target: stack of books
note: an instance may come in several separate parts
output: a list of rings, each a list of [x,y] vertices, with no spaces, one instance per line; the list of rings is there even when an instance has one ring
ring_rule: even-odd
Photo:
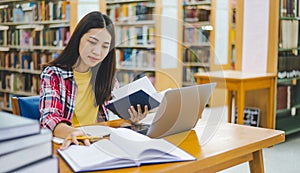
[[[56,156],[52,156],[52,132],[47,129],[40,129],[40,123],[36,120],[30,119],[12,114],[4,112],[0,112],[0,172],[40,172],[40,171],[52,173],[58,172],[58,160]]]

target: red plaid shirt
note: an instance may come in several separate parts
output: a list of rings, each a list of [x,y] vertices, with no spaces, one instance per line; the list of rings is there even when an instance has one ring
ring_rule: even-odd
[[[74,76],[72,70],[68,71],[62,69],[58,67],[50,66],[45,68],[41,74],[40,98],[41,126],[49,129],[54,130],[54,129],[58,123],[64,122],[70,125],[72,124],[72,120],[74,113],[76,101],[77,85],[75,81]],[[106,112],[99,111],[98,116],[98,121],[106,120]]]

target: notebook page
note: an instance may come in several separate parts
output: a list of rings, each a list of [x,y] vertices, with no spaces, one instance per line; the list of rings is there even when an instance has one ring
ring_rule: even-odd
[[[141,89],[145,91],[147,94],[152,95],[154,93],[156,93],[156,90],[147,76],[145,76],[141,78],[115,90],[112,91],[113,96],[116,98],[121,98],[125,96],[129,95]]]

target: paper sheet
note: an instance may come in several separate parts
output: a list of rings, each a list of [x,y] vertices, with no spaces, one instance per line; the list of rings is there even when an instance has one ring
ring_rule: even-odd
[[[154,93],[156,93],[156,90],[147,76],[145,76],[141,78],[126,85],[120,88],[113,91],[112,92],[113,96],[116,98],[121,98],[137,91],[141,89],[143,89],[147,94],[152,95]]]

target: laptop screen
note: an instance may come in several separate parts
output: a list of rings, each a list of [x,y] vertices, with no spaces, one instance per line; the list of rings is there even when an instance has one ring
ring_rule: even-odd
[[[159,106],[155,115],[152,123],[147,131],[147,135],[153,138],[158,138],[192,129],[196,124],[200,117],[216,85],[216,83],[210,83],[208,84],[196,85],[192,86],[174,89],[167,91],[164,96],[162,101]]]

